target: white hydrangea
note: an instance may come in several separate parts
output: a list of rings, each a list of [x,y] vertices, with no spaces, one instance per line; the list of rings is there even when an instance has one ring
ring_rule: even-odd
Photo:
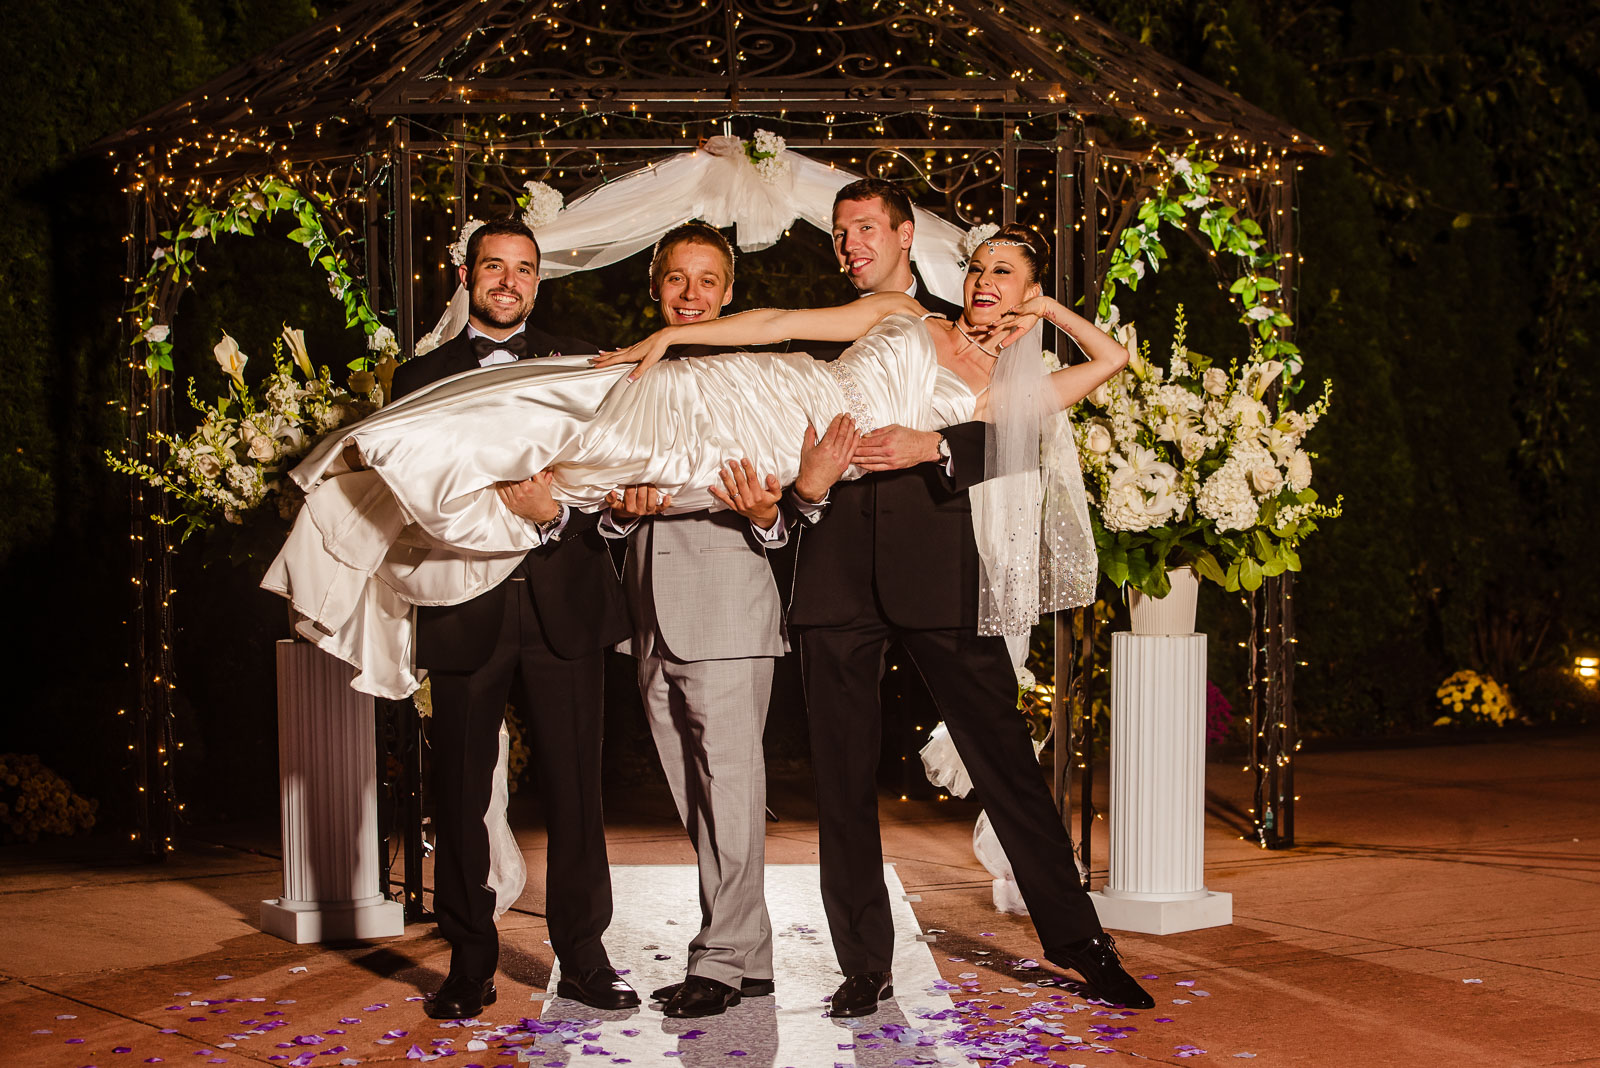
[[[1234,447],[1224,464],[1205,481],[1194,501],[1200,514],[1214,521],[1219,532],[1247,529],[1255,525],[1261,509],[1249,483],[1250,473],[1264,466],[1272,466],[1270,454],[1260,444],[1240,440]]]
[[[523,186],[528,195],[527,205],[522,214],[522,220],[528,228],[536,233],[554,221],[564,207],[564,199],[561,193],[553,187],[541,181],[527,181]],[[466,237],[471,234],[464,232],[461,245],[464,259]]]

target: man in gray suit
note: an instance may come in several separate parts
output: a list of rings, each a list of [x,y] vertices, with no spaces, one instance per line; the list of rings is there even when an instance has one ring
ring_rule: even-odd
[[[713,493],[729,510],[676,516],[657,515],[671,503],[649,486],[634,486],[614,495],[601,532],[630,538],[623,583],[633,625],[630,653],[638,657],[641,694],[674,801],[697,851],[702,926],[690,941],[686,979],[653,992],[669,1018],[718,1015],[744,998],[772,994],[772,938],[763,885],[766,790],[762,741],[775,661],[786,652],[780,599],[765,551],[787,542],[776,477],[761,478],[748,460],[728,464]],[[732,298],[733,252],[720,231],[693,221],[663,234],[652,257],[651,286],[664,322],[670,325],[715,319]],[[857,437],[842,415],[818,443],[810,432],[798,482],[818,496],[848,464]],[[668,357],[704,354],[685,345]]]

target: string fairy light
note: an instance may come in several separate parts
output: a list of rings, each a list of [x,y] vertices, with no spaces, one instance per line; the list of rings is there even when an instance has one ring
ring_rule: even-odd
[[[152,288],[139,289],[157,249],[181,257],[194,243],[177,236],[191,204],[221,205],[247,184],[271,175],[315,200],[331,246],[360,253],[346,273],[372,299],[387,284],[398,306],[380,314],[417,316],[397,280],[449,270],[430,253],[425,274],[414,255],[441,247],[427,225],[401,247],[400,215],[433,205],[464,211],[445,175],[464,167],[477,206],[488,189],[515,189],[532,174],[581,187],[603,182],[726,122],[776,125],[793,147],[902,180],[944,198],[946,210],[962,219],[1014,217],[1055,236],[1061,263],[1078,265],[1080,296],[1098,301],[1105,253],[1128,203],[1138,200],[1160,167],[1155,148],[1193,143],[1215,161],[1220,199],[1265,222],[1274,242],[1294,221],[1287,157],[1324,153],[1324,147],[1146,50],[1126,51],[1104,27],[1079,13],[1053,26],[1010,4],[985,5],[980,25],[966,0],[929,0],[924,4],[819,5],[795,10],[779,28],[764,14],[756,37],[741,1],[687,8],[664,34],[640,11],[588,0],[552,0],[529,15],[504,17],[493,4],[453,21],[455,40],[429,38],[437,26],[412,18],[331,16],[273,52],[274,61],[240,69],[143,120],[112,143],[129,206],[126,395],[119,408],[130,429],[124,459],[160,460],[152,433],[172,420],[170,347],[139,340],[154,326],[169,326],[183,293],[204,268],[191,258]],[[135,712],[134,756],[151,774],[140,779],[141,795],[170,802],[171,722],[172,544],[157,500],[131,479],[135,655],[129,662],[143,696]],[[1271,269],[1289,305],[1299,260],[1287,246]],[[171,825],[156,817],[139,835],[170,846]],[[791,37],[784,68],[755,46]],[[628,51],[649,37],[659,52]],[[395,194],[403,171],[415,183]],[[417,324],[396,323],[408,338]]]

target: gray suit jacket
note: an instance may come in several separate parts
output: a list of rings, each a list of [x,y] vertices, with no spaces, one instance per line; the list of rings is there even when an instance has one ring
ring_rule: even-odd
[[[641,657],[654,653],[658,634],[668,656],[687,661],[783,656],[786,651],[780,599],[765,552],[751,531],[749,522],[731,511],[648,518],[631,534],[623,579],[634,632],[629,652]]]

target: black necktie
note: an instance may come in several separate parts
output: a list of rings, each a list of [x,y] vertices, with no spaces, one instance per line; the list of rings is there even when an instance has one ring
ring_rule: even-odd
[[[494,352],[503,350],[509,352],[519,359],[528,357],[528,344],[526,332],[521,331],[501,341],[481,335],[472,337],[471,342],[475,357],[480,364]]]

